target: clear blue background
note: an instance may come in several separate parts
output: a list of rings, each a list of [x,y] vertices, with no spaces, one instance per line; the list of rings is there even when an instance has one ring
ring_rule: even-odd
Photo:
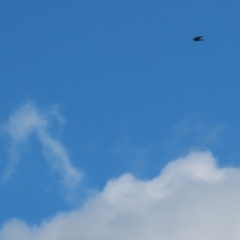
[[[67,119],[60,139],[68,150],[74,165],[84,171],[86,176],[78,197],[80,204],[86,200],[88,189],[102,189],[108,179],[116,177],[125,172],[131,172],[139,178],[150,178],[156,175],[167,162],[186,153],[192,149],[209,149],[217,156],[221,165],[239,165],[240,123],[239,107],[240,73],[239,61],[240,61],[239,1],[224,0],[220,1],[195,0],[175,1],[154,0],[88,1],[84,0],[60,1],[27,1],[2,0],[0,4],[0,122],[5,123],[14,110],[29,100],[33,101],[41,108],[58,104],[60,113]],[[38,223],[41,219],[52,216],[55,212],[71,209],[73,205],[65,201],[61,193],[61,188],[51,175],[37,140],[33,138],[30,145],[31,150],[22,156],[17,171],[8,182],[0,186],[0,222],[13,217],[21,218],[31,223]],[[6,138],[2,135],[0,150],[2,156],[0,166],[2,172],[8,159]],[[205,42],[195,42],[191,39],[197,35],[204,35]],[[58,134],[57,125],[52,133]]]

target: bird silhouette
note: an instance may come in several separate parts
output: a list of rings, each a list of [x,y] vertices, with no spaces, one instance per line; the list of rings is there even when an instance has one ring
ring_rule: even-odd
[[[197,36],[193,38],[193,41],[203,41],[203,39],[204,41],[203,36]]]

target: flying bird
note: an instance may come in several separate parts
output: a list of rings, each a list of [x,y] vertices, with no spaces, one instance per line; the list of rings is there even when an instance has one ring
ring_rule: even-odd
[[[193,41],[203,41],[203,39],[204,41],[203,36],[197,36],[193,38]]]

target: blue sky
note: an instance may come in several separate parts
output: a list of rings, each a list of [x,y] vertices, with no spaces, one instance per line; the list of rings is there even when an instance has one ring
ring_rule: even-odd
[[[126,1],[31,1],[1,1],[0,6],[1,53],[0,90],[1,156],[0,223],[3,224],[10,219],[20,219],[30,225],[39,224],[46,219],[52,218],[62,211],[69,212],[86,205],[95,194],[104,192],[110,179],[120,179],[127,172],[140,181],[151,181],[169,163],[192,152],[216,161],[216,169],[230,167],[237,169],[240,156],[239,145],[240,117],[238,110],[240,103],[239,92],[240,86],[239,51],[240,53],[239,10],[240,4],[236,1],[205,1],[187,0],[183,2],[130,0]],[[191,38],[201,34],[206,39],[202,42],[194,42]]]

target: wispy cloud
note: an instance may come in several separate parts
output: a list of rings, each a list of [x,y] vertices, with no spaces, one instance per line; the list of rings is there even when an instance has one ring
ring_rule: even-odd
[[[223,141],[223,137],[227,127],[226,123],[220,123],[214,124],[206,120],[200,115],[196,114],[192,114],[184,117],[173,129],[172,135],[165,145],[165,149],[170,156],[176,156],[180,153],[186,153],[192,150],[205,150],[211,148],[216,148],[222,145]]]
[[[190,239],[201,240],[225,239],[240,240],[240,230],[239,226],[240,218],[240,170],[236,168],[219,168],[213,155],[208,151],[197,151],[177,159],[169,163],[158,176],[150,180],[145,181],[137,179],[131,174],[124,174],[118,178],[109,180],[102,192],[87,201],[83,207],[69,212],[59,214],[47,221],[43,221],[40,225],[30,226],[23,221],[15,219],[5,222],[0,232],[0,240],[63,240],[67,239],[96,240],[151,240],[164,239],[173,240],[177,239],[182,240]]]
[[[9,136],[11,141],[10,152],[10,161],[8,166],[4,174],[3,179],[6,180],[12,175],[16,167],[16,164],[20,158],[19,146],[24,143],[28,141],[30,137],[34,134],[38,137],[39,141],[43,148],[44,153],[48,162],[50,166],[61,174],[62,183],[69,189],[74,188],[81,180],[83,175],[80,171],[73,167],[69,157],[66,149],[60,141],[56,139],[49,133],[49,129],[52,123],[53,118],[62,124],[64,121],[63,119],[55,108],[53,108],[48,111],[41,111],[31,102],[24,105],[17,110],[1,128]]]

